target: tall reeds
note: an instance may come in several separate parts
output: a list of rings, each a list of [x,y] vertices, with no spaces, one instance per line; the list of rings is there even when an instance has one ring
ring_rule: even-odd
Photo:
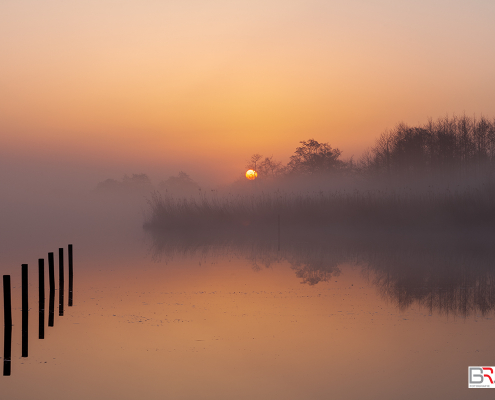
[[[447,190],[440,192],[428,191],[416,192],[404,190],[383,190],[316,192],[303,194],[275,192],[248,196],[227,196],[222,198],[208,199],[180,198],[163,197],[155,193],[150,200],[150,214],[144,225],[145,229],[155,231],[215,231],[224,230],[241,232],[276,225],[280,214],[282,230],[308,228],[318,229],[345,228],[413,228],[417,227],[438,228],[495,227],[495,187],[489,185],[455,191]]]

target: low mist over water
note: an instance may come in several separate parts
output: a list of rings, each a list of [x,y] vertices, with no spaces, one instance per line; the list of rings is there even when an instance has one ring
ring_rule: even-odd
[[[493,397],[486,388],[495,386],[494,314],[495,204],[495,46],[495,2],[482,0],[392,2],[293,0],[237,1],[14,1],[0,1],[0,259],[3,335],[0,399],[81,400],[172,400],[483,399]]]

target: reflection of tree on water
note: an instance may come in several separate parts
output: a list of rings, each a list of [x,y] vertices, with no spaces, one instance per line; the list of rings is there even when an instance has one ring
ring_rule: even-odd
[[[162,234],[152,234],[152,255],[155,260],[171,260],[175,257],[193,256],[208,257],[217,257],[227,255],[249,260],[254,270],[260,270],[264,268],[269,268],[272,264],[287,261],[295,272],[297,277],[301,278],[303,283],[314,285],[321,281],[325,281],[334,276],[340,275],[339,265],[347,261],[335,246],[330,245],[326,246],[299,240],[292,241],[278,250],[278,243],[258,234],[254,235],[247,229],[244,235],[224,233],[223,235],[210,236],[196,235],[190,232],[172,235]]]
[[[322,247],[316,247],[312,249],[301,249],[297,254],[291,255],[287,255],[287,260],[290,264],[292,269],[296,272],[296,276],[302,279],[302,283],[306,283],[310,285],[314,285],[322,281],[327,281],[333,276],[339,276],[341,272],[338,265],[342,263],[328,255]]]
[[[344,232],[321,234],[300,233],[284,240],[279,252],[276,241],[246,231],[244,236],[231,234],[204,237],[190,234],[167,236],[152,235],[154,257],[172,257],[176,255],[199,255],[211,257],[227,255],[250,260],[255,270],[286,260],[304,284],[315,285],[341,273],[339,266],[346,263],[360,264],[383,296],[392,301],[403,311],[414,304],[443,313],[466,316],[475,313],[485,314],[495,308],[495,250],[491,248],[492,234],[467,235],[462,237],[449,236],[448,232],[436,235],[394,233],[380,234],[369,232],[352,233],[346,236]]]
[[[466,316],[478,312],[483,315],[495,308],[495,284],[494,252],[484,250],[467,256],[465,247],[460,246],[456,248],[444,249],[425,249],[423,253],[414,252],[404,253],[402,259],[387,259],[387,255],[383,255],[380,262],[370,266],[374,273],[373,283],[377,285],[383,295],[396,303],[400,310],[404,310],[416,303],[432,311],[437,310],[443,313]]]

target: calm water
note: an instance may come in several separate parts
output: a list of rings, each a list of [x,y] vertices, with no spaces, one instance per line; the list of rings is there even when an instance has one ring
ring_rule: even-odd
[[[141,232],[139,225],[103,231],[74,240],[75,280],[74,307],[65,307],[65,316],[55,315],[54,327],[45,327],[45,339],[38,340],[37,258],[46,258],[47,251],[56,251],[67,242],[49,246],[48,242],[26,253],[22,261],[30,265],[29,357],[21,358],[21,265],[4,263],[3,272],[12,274],[13,332],[11,376],[0,378],[1,399],[139,399],[398,399],[436,398],[441,399],[489,398],[493,393],[486,389],[468,389],[467,366],[495,366],[493,307],[495,303],[493,253],[481,240],[455,242],[452,238],[433,241],[398,238],[347,240],[336,235],[319,243],[282,241],[279,251],[277,242],[207,243],[194,239],[150,238]]]

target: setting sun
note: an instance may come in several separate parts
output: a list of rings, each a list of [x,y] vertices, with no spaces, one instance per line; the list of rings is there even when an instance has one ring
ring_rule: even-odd
[[[457,400],[489,397],[470,389],[495,387],[495,308],[495,45],[495,0],[288,0],[126,0],[0,0],[0,271],[3,276],[3,352],[0,398],[67,400],[67,389],[77,389],[79,399],[108,400],[108,392],[121,399],[249,399],[290,400],[336,398],[422,399]],[[346,372],[354,365],[367,372],[351,383]]]
[[[246,172],[246,178],[250,180],[253,180],[257,178],[257,172],[254,170],[251,169]]]

